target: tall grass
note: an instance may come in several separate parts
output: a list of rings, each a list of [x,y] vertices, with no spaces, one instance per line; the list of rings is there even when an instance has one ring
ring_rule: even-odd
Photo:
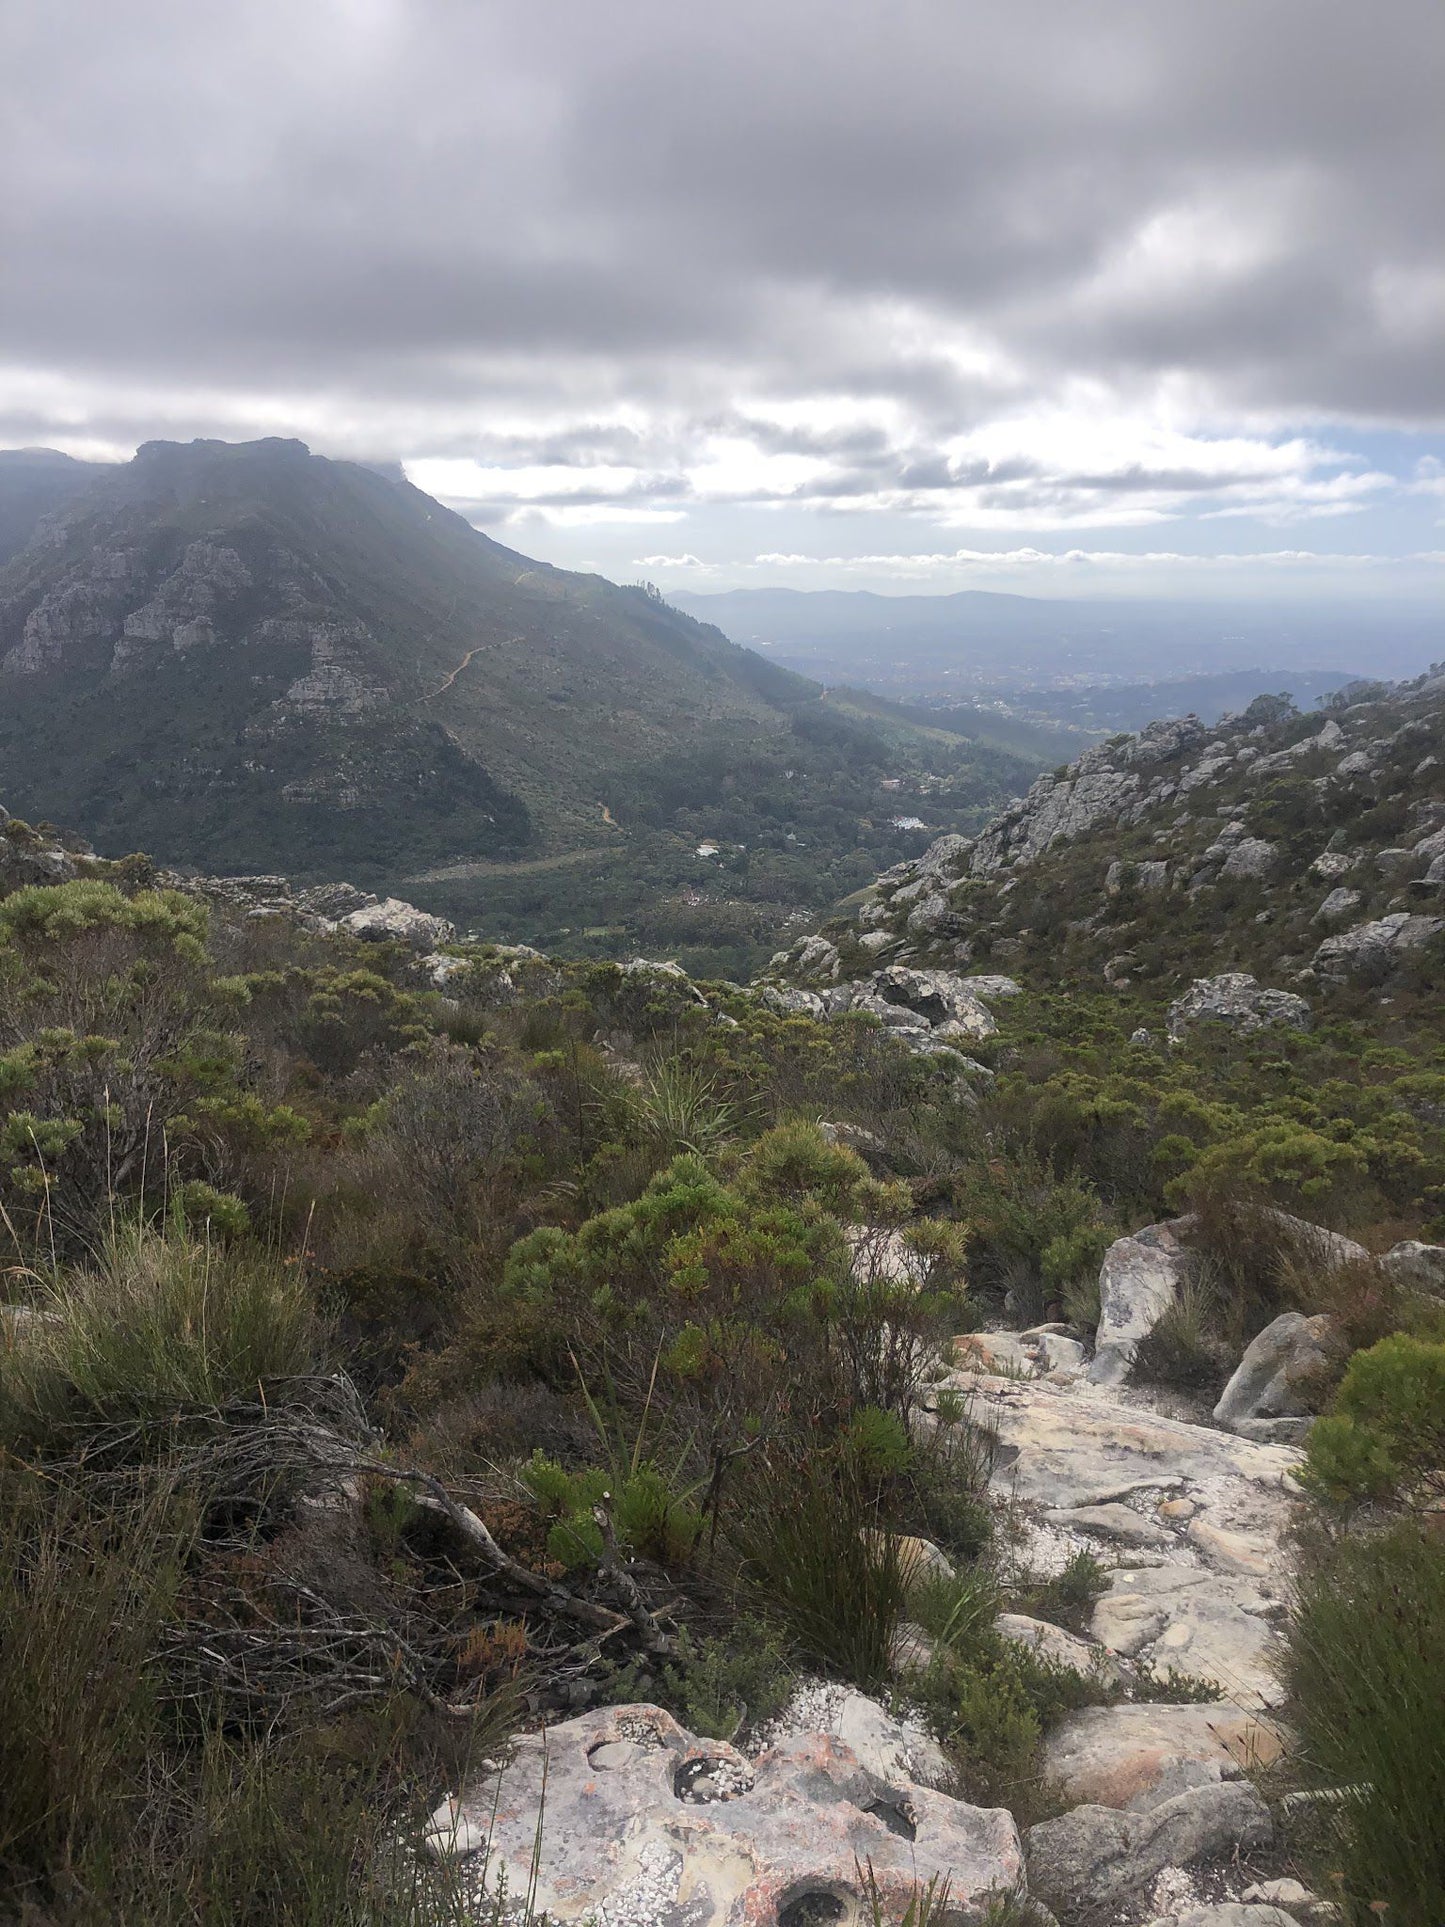
[[[1286,1679],[1292,1698],[1290,1717],[1299,1737],[1298,1759],[1317,1788],[1345,1790],[1340,1800],[1321,1803],[1317,1810],[1323,1835],[1312,1844],[1325,1892],[1338,1887],[1353,1927],[1384,1920],[1394,1927],[1437,1927],[1445,1918],[1445,1553],[1445,1539],[1408,1521],[1382,1534],[1333,1540],[1312,1546],[1302,1564],[1288,1636]]]
[[[458,1778],[469,1746],[492,1752],[513,1709],[504,1697],[483,1698],[465,1718],[408,1695],[401,1666],[326,1702],[307,1697],[309,1649],[266,1603],[263,1552],[290,1515],[265,1458],[232,1464],[224,1494],[210,1489],[192,1445],[226,1437],[228,1401],[261,1406],[316,1363],[316,1326],[300,1271],[253,1247],[219,1251],[175,1226],[118,1231],[86,1268],[57,1271],[0,1355],[0,1891],[46,1927],[89,1927],[121,1921],[140,1927],[434,1927],[468,1918],[448,1873],[417,1857],[410,1845],[441,1782]],[[197,1662],[245,1634],[247,1684]],[[217,1535],[219,1498],[250,1517],[240,1537]]]
[[[820,1449],[777,1455],[750,1480],[733,1531],[746,1583],[756,1596],[759,1612],[781,1624],[803,1654],[867,1690],[881,1686],[890,1675],[894,1639],[908,1596],[910,1575],[900,1555],[898,1536],[886,1529],[870,1483],[852,1467]]]
[[[255,1245],[220,1246],[174,1226],[120,1225],[105,1238],[89,1264],[61,1269],[38,1291],[0,1362],[0,1442],[13,1451],[51,1450],[101,1429],[162,1418],[183,1410],[212,1411],[235,1399],[254,1398],[267,1383],[303,1374],[314,1365],[317,1347],[316,1318],[302,1269]]]

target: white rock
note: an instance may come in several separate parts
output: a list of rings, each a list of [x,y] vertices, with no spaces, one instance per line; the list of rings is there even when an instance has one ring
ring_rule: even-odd
[[[1128,1378],[1138,1345],[1176,1298],[1181,1285],[1191,1274],[1195,1261],[1179,1240],[1177,1224],[1161,1222],[1114,1242],[1104,1256],[1099,1279],[1101,1312],[1096,1338],[1096,1355],[1088,1373],[1091,1383],[1116,1386]]]
[[[1309,1004],[1298,994],[1263,987],[1248,973],[1232,972],[1195,980],[1185,994],[1170,1005],[1166,1017],[1167,1033],[1173,1042],[1181,1042],[1191,1028],[1200,1023],[1218,1023],[1242,1035],[1250,1035],[1270,1025],[1282,1025],[1301,1030],[1311,1029],[1313,1019]]]
[[[358,938],[369,941],[399,941],[426,952],[433,952],[456,939],[455,927],[446,920],[429,914],[402,900],[388,898],[352,912],[340,920],[339,928]]]
[[[1311,1409],[1300,1384],[1303,1378],[1330,1363],[1333,1323],[1326,1314],[1309,1317],[1297,1312],[1285,1312],[1272,1321],[1250,1343],[1215,1406],[1213,1416],[1217,1424],[1236,1431],[1242,1421],[1300,1415]]]
[[[435,1853],[473,1857],[476,1896],[529,1896],[536,1914],[561,1922],[646,1923],[646,1927],[735,1927],[776,1916],[781,1903],[811,1891],[845,1898],[856,1914],[863,1909],[858,1867],[871,1865],[883,1904],[900,1913],[922,1880],[949,1878],[956,1903],[970,1907],[990,1889],[1020,1886],[1024,1867],[1018,1833],[1008,1813],[971,1807],[899,1774],[871,1769],[849,1743],[819,1732],[784,1740],[752,1763],[723,1742],[695,1739],[657,1707],[607,1708],[523,1738],[507,1766],[484,1774],[433,1814],[428,1841]]]

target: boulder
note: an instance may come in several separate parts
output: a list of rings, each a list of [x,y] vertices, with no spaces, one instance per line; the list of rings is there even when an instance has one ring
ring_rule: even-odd
[[[1118,894],[1128,878],[1138,890],[1152,894],[1167,888],[1169,865],[1165,860],[1146,860],[1126,865],[1121,859],[1111,862],[1106,873],[1105,886],[1109,894]]]
[[[1310,874],[1324,881],[1332,882],[1345,875],[1356,866],[1356,858],[1339,851],[1328,850],[1317,857],[1310,866]]]
[[[1332,1355],[1331,1338],[1334,1322],[1326,1315],[1307,1316],[1291,1311],[1277,1317],[1251,1341],[1213,1410],[1214,1422],[1230,1430],[1238,1430],[1241,1421],[1299,1416],[1311,1409],[1302,1381],[1329,1365]]]
[[[1119,1668],[1101,1646],[1050,1622],[1022,1614],[1005,1612],[996,1616],[995,1627],[1000,1636],[1016,1644],[1024,1646],[1046,1661],[1067,1666],[1086,1675],[1098,1672],[1111,1681],[1119,1677]]]
[[[962,1370],[1015,1378],[1033,1377],[1035,1373],[1035,1362],[1032,1350],[1017,1333],[1005,1331],[966,1334],[955,1339],[952,1348],[955,1364]]]
[[[1255,880],[1268,876],[1275,866],[1278,856],[1277,847],[1266,840],[1254,837],[1243,837],[1224,861],[1220,872],[1221,878]]]
[[[1334,776],[1348,780],[1370,780],[1375,774],[1374,765],[1369,754],[1362,750],[1357,750],[1343,757],[1335,766]]]
[[[1341,980],[1352,976],[1369,983],[1384,981],[1397,966],[1403,954],[1430,941],[1445,928],[1445,919],[1396,911],[1376,921],[1363,923],[1345,932],[1324,939],[1315,951],[1311,966],[1321,975]]]
[[[1295,1916],[1276,1905],[1238,1902],[1217,1902],[1186,1906],[1181,1910],[1160,1916],[1147,1923],[1145,1927],[1300,1927]]]
[[[1185,994],[1170,1005],[1165,1019],[1170,1041],[1180,1042],[1191,1027],[1199,1023],[1219,1023],[1241,1034],[1250,1035],[1270,1025],[1283,1025],[1304,1031],[1312,1027],[1312,1013],[1306,1000],[1296,994],[1260,986],[1251,974],[1231,971],[1212,978],[1196,979]]]
[[[1051,1729],[1045,1741],[1044,1775],[1069,1801],[1125,1808],[1136,1802],[1151,1805],[1182,1763],[1207,1765],[1223,1778],[1270,1763],[1282,1750],[1279,1729],[1255,1714],[1226,1702],[1178,1705],[1147,1703],[1089,1707],[1070,1714]]]
[[[339,920],[339,929],[366,941],[399,941],[423,952],[433,952],[456,939],[455,927],[445,919],[433,916],[402,900],[387,898],[350,912]]]
[[[1244,1781],[1224,1781],[1192,1788],[1145,1812],[1128,1812],[1105,1806],[1082,1806],[1058,1818],[1035,1824],[1025,1835],[1030,1887],[1049,1905],[1072,1916],[1115,1906],[1137,1896],[1162,1870],[1268,1845],[1274,1834],[1268,1810],[1254,1788]]]
[[[1324,1900],[1293,1877],[1282,1877],[1252,1884],[1244,1889],[1241,1899],[1246,1904],[1266,1905],[1299,1913],[1302,1919],[1312,1919],[1316,1916],[1338,1918],[1335,1904]]]
[[[1329,892],[1314,915],[1314,921],[1328,923],[1341,921],[1355,911],[1363,901],[1362,892],[1342,887],[1337,887]]]
[[[815,935],[802,941],[795,952],[796,966],[799,974],[816,981],[837,982],[840,969],[839,953],[836,946],[825,938]]]
[[[821,1020],[826,1013],[823,998],[816,993],[793,987],[763,986],[758,993],[760,1001],[780,1015],[799,1015]]]
[[[951,908],[947,896],[938,891],[931,891],[919,899],[907,915],[904,928],[910,936],[925,938],[942,934],[961,925],[961,920]]]
[[[1166,1222],[1147,1227],[1110,1245],[1100,1270],[1100,1317],[1096,1337],[1096,1353],[1088,1375],[1091,1383],[1117,1386],[1128,1378],[1138,1345],[1176,1298],[1181,1284],[1191,1273],[1195,1261],[1179,1240],[1177,1224]]]
[[[1081,1375],[1085,1369],[1085,1349],[1081,1342],[1064,1334],[1045,1332],[1038,1337],[1037,1352],[1039,1368],[1046,1373]]]
[[[470,1859],[475,1898],[529,1895],[529,1912],[561,1922],[646,1920],[648,1927],[743,1927],[815,1896],[856,1915],[865,1911],[859,1869],[871,1865],[884,1908],[901,1914],[921,1882],[948,1878],[956,1905],[971,1908],[990,1892],[1021,1885],[1022,1855],[1017,1829],[1007,1812],[970,1806],[899,1775],[873,1772],[850,1745],[821,1732],[781,1740],[754,1763],[723,1742],[696,1739],[660,1708],[642,1705],[601,1710],[522,1738],[509,1764],[486,1772],[434,1812],[427,1837],[433,1852]]]
[[[1413,1290],[1445,1295],[1445,1246],[1425,1243],[1415,1239],[1399,1242],[1380,1258],[1381,1267],[1392,1281]]]

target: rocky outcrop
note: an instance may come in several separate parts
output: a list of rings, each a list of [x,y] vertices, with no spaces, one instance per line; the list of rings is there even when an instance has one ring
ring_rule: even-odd
[[[1245,1781],[1223,1781],[1189,1789],[1143,1812],[1126,1812],[1106,1806],[1084,1806],[1030,1828],[1025,1838],[1031,1887],[1047,1904],[1073,1917],[1132,1898],[1166,1867],[1177,1867],[1270,1844],[1274,1832],[1268,1811],[1256,1790]]]
[[[1286,1575],[1281,1543],[1291,1518],[1297,1452],[1115,1403],[1090,1386],[960,1371],[940,1383],[966,1398],[969,1418],[995,1439],[994,1487],[1036,1521],[1050,1561],[1085,1549],[1117,1560],[1091,1618],[1089,1633],[1117,1657],[1214,1681],[1231,1705],[1256,1715],[1282,1698],[1275,1659],[1275,1628],[1284,1607]],[[1141,1545],[1123,1546],[1116,1533],[1113,1553],[1099,1534],[1058,1521],[1077,1507],[1112,1521],[1115,1505],[1138,1514]]]
[[[884,1906],[901,1914],[921,1881],[949,1879],[954,1906],[964,1908],[1022,1883],[1023,1859],[1017,1828],[1007,1811],[969,1806],[901,1775],[876,1773],[842,1740],[817,1732],[780,1740],[753,1763],[724,1742],[696,1739],[656,1706],[638,1705],[592,1713],[522,1739],[510,1763],[482,1775],[434,1813],[428,1835],[434,1852],[465,1858],[476,1897],[531,1894],[535,1912],[560,1922],[645,1920],[649,1927],[741,1927],[799,1907],[812,1895],[855,1912],[863,1905],[859,1869],[871,1866]]]
[[[982,1042],[998,1030],[988,1003],[1021,995],[1021,987],[1011,978],[997,974],[962,975],[941,969],[919,969],[900,964],[886,966],[850,983],[837,983],[839,959],[836,947],[815,937],[772,959],[773,968],[789,967],[828,987],[816,990],[764,982],[755,994],[779,1014],[826,1018],[850,1012],[872,1016],[917,1055],[947,1054],[958,1069],[969,1063],[958,1047]]]
[[[985,877],[1030,863],[1057,842],[1074,840],[1099,823],[1115,817],[1141,794],[1142,780],[1134,770],[1113,767],[1106,746],[1087,752],[1061,776],[1045,775],[1037,779],[1020,805],[1004,814],[978,837],[970,854],[969,868],[972,875]]]
[[[1332,1321],[1325,1314],[1309,1317],[1297,1312],[1284,1312],[1252,1340],[1214,1408],[1214,1422],[1234,1432],[1265,1422],[1299,1417],[1310,1410],[1309,1380],[1329,1367],[1332,1357]]]
[[[1394,912],[1376,921],[1367,922],[1322,941],[1313,955],[1313,968],[1320,976],[1342,980],[1352,977],[1369,983],[1382,982],[1392,974],[1405,954],[1427,943],[1445,929],[1445,918]]]
[[[1222,1025],[1244,1036],[1275,1024],[1308,1031],[1314,1020],[1306,999],[1294,993],[1262,987],[1250,973],[1229,972],[1215,977],[1196,979],[1185,994],[1170,1005],[1165,1020],[1170,1041],[1181,1042],[1192,1027],[1205,1023]]]
[[[340,920],[339,928],[349,934],[367,941],[397,941],[421,951],[433,951],[439,946],[455,940],[455,927],[446,920],[429,914],[399,899],[387,898],[351,912]]]

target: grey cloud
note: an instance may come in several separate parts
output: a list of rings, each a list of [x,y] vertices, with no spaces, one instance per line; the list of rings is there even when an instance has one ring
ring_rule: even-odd
[[[942,466],[940,442],[1082,378],[1147,408],[1154,384],[1187,377],[1213,420],[1360,418],[1418,426],[1445,418],[1445,327],[1400,334],[1374,292],[1387,279],[1427,275],[1445,256],[1438,118],[1445,22],[1438,0],[1395,0],[1383,11],[1282,0],[1167,6],[1152,0],[903,1],[891,8],[840,9],[834,0],[741,0],[713,9],[639,0],[618,11],[575,0],[257,0],[230,10],[171,0],[13,0],[0,27],[0,167],[11,186],[0,212],[7,271],[0,364],[76,385],[82,400],[47,407],[18,385],[0,424],[42,441],[79,411],[98,438],[285,428],[290,396],[314,398],[319,445],[550,466],[628,465],[644,475],[628,497],[682,498],[681,471],[708,434],[742,433],[763,453],[817,456],[829,466],[799,497],[852,499],[883,489],[925,505],[959,489],[1184,493],[1228,487],[1230,476],[1145,471],[1050,477],[1028,462]],[[898,428],[777,425],[749,404],[818,394],[887,400],[901,412]],[[1202,222],[1207,241],[1172,273],[1139,273],[1140,236],[1174,217]]]

